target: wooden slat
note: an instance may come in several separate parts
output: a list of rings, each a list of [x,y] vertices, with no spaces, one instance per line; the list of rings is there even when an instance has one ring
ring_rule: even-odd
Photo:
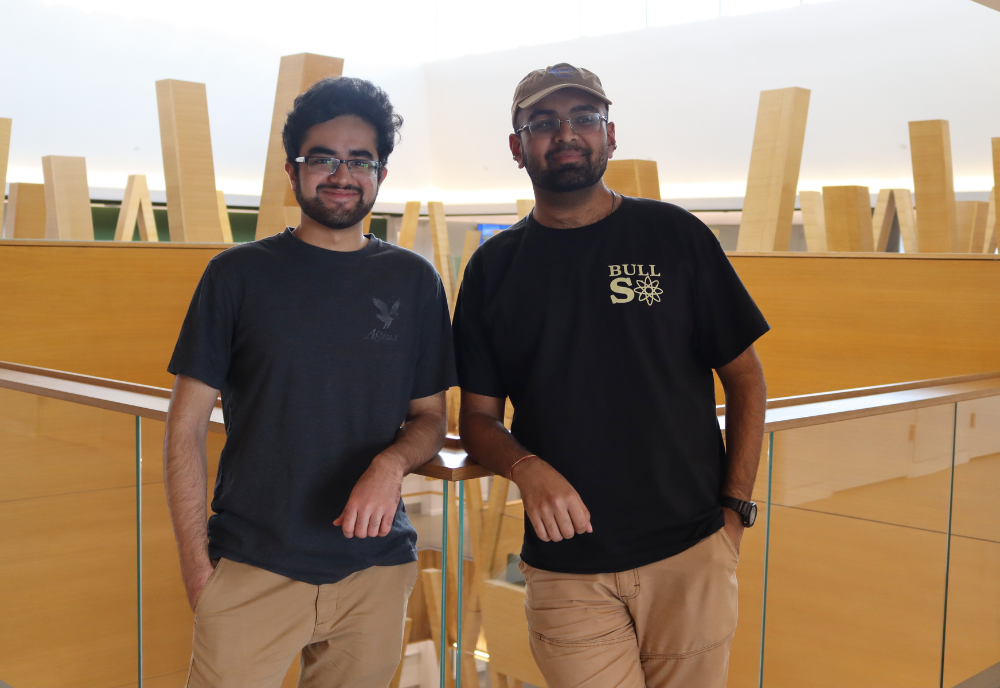
[[[45,201],[45,190],[43,184],[21,183],[14,182],[10,184],[7,206],[3,229],[3,238],[19,240],[30,239],[45,239],[47,209]]]
[[[957,252],[956,221],[956,212],[949,125],[945,119],[909,122],[909,132],[917,211],[919,217],[918,232],[918,244],[920,252]]]
[[[137,224],[141,241],[159,242],[146,176],[137,174],[128,176],[127,183],[116,226],[114,241],[131,241]]]
[[[985,234],[986,234],[984,245],[985,247],[984,252],[991,255],[995,253],[998,247],[997,209],[996,186],[991,191],[990,195]]]
[[[908,254],[914,254],[919,253],[917,228],[913,197],[909,189],[892,189],[904,252]]]
[[[226,243],[233,243],[233,239],[231,225],[229,217],[227,204],[222,190],[217,190],[218,206],[219,219],[222,235],[222,241]]]
[[[156,82],[156,89],[165,180],[166,184],[168,218],[171,242],[200,241],[223,242],[220,223],[205,84],[169,79]]]
[[[806,240],[806,244],[808,252],[827,252],[827,245],[826,228],[822,193],[818,191],[799,191],[799,197],[803,222],[803,228]]]
[[[8,118],[0,118],[0,190],[6,190],[6,180],[9,156],[9,150],[12,127],[12,119]]]
[[[46,223],[45,238],[64,240],[94,240],[94,232],[90,201],[85,158],[65,156],[44,156],[42,162],[45,183]]]
[[[881,189],[879,193],[871,221],[873,232],[874,252],[885,252],[895,216],[895,197],[892,189]]]
[[[739,251],[787,251],[789,247],[793,214],[810,96],[810,90],[799,88],[786,88],[760,92],[745,198],[738,240]]]
[[[823,191],[823,199],[828,252],[873,252],[872,223],[869,189],[864,186],[824,186]]]
[[[417,224],[418,225],[421,202],[417,201],[410,201],[405,204],[398,237],[397,241],[397,245],[405,249],[413,250],[415,243]]]
[[[519,220],[527,216],[533,208],[535,203],[534,199],[518,199],[516,202],[517,214]]]
[[[446,218],[443,203],[431,201],[428,204],[429,221],[431,233],[435,266],[441,278],[449,305],[451,311],[453,300],[453,286],[451,258]]]

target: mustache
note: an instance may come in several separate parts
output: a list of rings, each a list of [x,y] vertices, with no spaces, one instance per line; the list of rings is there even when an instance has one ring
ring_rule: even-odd
[[[545,155],[545,159],[549,162],[551,162],[553,157],[564,152],[579,152],[581,155],[589,160],[592,153],[592,150],[588,147],[568,143],[562,144],[552,150],[548,151]]]
[[[357,185],[334,183],[326,183],[317,185],[316,189],[317,193],[323,189],[340,190],[348,190],[357,192],[359,194],[363,194],[363,191],[361,187]]]

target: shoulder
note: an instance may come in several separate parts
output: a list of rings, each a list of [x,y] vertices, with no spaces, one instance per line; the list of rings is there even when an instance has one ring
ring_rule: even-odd
[[[480,245],[474,253],[470,260],[470,266],[475,265],[474,270],[492,271],[509,264],[520,247],[524,239],[527,229],[529,220],[526,216],[510,227],[495,234]]]
[[[649,199],[627,197],[630,219],[635,228],[656,233],[658,237],[691,249],[702,249],[713,244],[718,244],[718,239],[705,223],[688,210],[671,203]]]
[[[208,270],[223,276],[223,277],[258,267],[261,262],[265,262],[276,257],[281,254],[282,235],[278,234],[258,240],[235,245],[222,251],[209,261]]]
[[[377,243],[372,252],[372,259],[385,268],[409,274],[415,274],[424,279],[435,280],[439,279],[437,271],[433,264],[421,255],[413,251],[381,240],[377,238],[372,238]]]

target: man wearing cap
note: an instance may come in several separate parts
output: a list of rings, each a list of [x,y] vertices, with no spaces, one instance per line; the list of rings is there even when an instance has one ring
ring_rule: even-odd
[[[480,246],[467,266],[453,323],[462,396],[461,433],[466,449],[481,463],[518,484],[527,518],[520,567],[527,584],[526,611],[531,649],[549,687],[721,687],[727,682],[729,648],[737,622],[736,566],[743,529],[753,524],[757,507],[750,501],[762,442],[766,388],[753,342],[770,329],[709,229],[690,213],[667,203],[620,196],[601,181],[616,144],[615,125],[608,120],[610,102],[597,75],[564,63],[529,73],[515,89],[510,152],[531,178],[536,202],[532,214]],[[715,408],[713,369],[725,388],[727,441],[723,443]],[[510,433],[502,426],[505,396],[516,408]]]

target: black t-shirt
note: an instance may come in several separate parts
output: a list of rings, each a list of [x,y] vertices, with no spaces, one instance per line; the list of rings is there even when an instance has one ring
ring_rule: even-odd
[[[312,584],[333,583],[372,565],[398,565],[416,560],[415,535],[400,501],[389,536],[346,539],[340,527],[332,524],[342,511],[355,484],[377,454],[391,444],[405,418],[410,400],[433,395],[456,384],[448,308],[441,281],[433,267],[419,255],[368,236],[367,246],[355,252],[337,252],[306,244],[288,229],[282,234],[226,250],[211,260],[194,295],[168,370],[194,378],[221,390],[227,435],[219,466],[208,529],[210,557],[226,557]]]
[[[468,264],[457,305],[454,326],[460,384],[465,391],[493,397],[510,397],[515,409],[511,432],[524,447],[546,460],[573,485],[590,511],[594,532],[556,543],[540,541],[526,518],[522,560],[536,568],[569,573],[619,572],[648,564],[679,553],[720,528],[724,521],[719,503],[726,457],[716,413],[712,370],[731,362],[769,328],[710,230],[689,212],[666,203],[624,197],[618,210],[596,224],[572,229],[544,228],[530,216],[481,245]]]

